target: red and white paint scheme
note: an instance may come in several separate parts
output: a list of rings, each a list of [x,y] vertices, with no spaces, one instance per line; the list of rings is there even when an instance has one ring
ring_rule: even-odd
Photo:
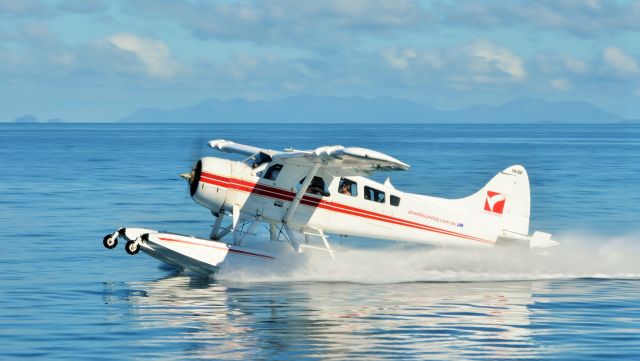
[[[334,146],[327,146],[308,151],[288,149],[284,151],[269,150],[222,140],[212,140],[208,144],[217,151],[238,154],[249,157],[243,161],[214,157],[204,157],[195,164],[191,172],[180,175],[189,182],[190,194],[194,201],[210,210],[216,219],[209,240],[137,228],[122,228],[104,237],[104,247],[115,248],[119,236],[127,240],[126,251],[133,255],[140,250],[167,263],[205,274],[215,273],[221,265],[233,259],[268,261],[301,253],[306,249],[322,250],[335,257],[328,234],[353,236],[431,245],[439,247],[492,247],[498,244],[524,245],[531,248],[546,248],[557,244],[548,233],[538,232],[529,235],[530,200],[529,180],[526,170],[520,165],[511,166],[496,175],[476,193],[462,199],[446,199],[403,192],[395,188],[388,179],[382,184],[364,177],[374,172],[409,170],[408,165],[388,155],[365,148]],[[252,248],[245,247],[246,236],[253,233],[259,224],[269,225],[270,237]],[[224,224],[225,216],[230,216],[229,225]]]

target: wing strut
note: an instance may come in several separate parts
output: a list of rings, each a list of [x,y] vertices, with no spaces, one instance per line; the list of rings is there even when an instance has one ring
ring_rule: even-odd
[[[287,234],[289,242],[294,250],[297,252],[301,252],[300,246],[295,240],[294,234],[287,224],[294,214],[295,211],[299,205],[308,187],[321,165],[321,162],[315,161],[309,172],[306,176],[287,211],[283,218],[282,223],[283,227]]]
[[[216,216],[216,220],[212,228],[209,238],[213,240],[219,239],[222,237],[218,237],[218,235],[224,216],[225,215],[223,210],[220,210],[222,211],[216,213],[212,211],[212,215]]]
[[[289,243],[294,250],[298,253],[302,253],[304,248],[307,248],[324,251],[328,252],[333,260],[336,260],[334,250],[331,246],[328,239],[329,238],[321,229],[313,228],[309,231],[302,231],[302,235],[304,236],[304,244],[301,244],[296,241],[296,232],[284,224],[279,227],[273,224],[270,225],[271,240],[276,242],[285,231],[284,237]],[[317,246],[309,244],[311,236],[320,238],[324,246]]]
[[[283,224],[283,227],[287,234],[287,237],[290,244],[295,251],[299,253],[301,252],[300,244],[299,243],[295,241],[295,236],[292,230],[285,224]]]
[[[315,162],[307,175],[300,188],[296,194],[283,219],[282,224],[286,225],[293,215],[313,178],[322,164],[319,162]]]
[[[244,237],[248,234],[254,234],[255,228],[259,225],[262,220],[262,216],[258,214],[254,219],[249,222],[251,222],[247,230],[245,231],[239,230],[241,229],[234,230],[234,245],[240,245],[243,243]],[[244,227],[244,224],[248,221],[246,221],[242,223]]]
[[[305,238],[305,244],[302,244],[298,247],[303,248],[309,248],[319,250],[327,251],[330,255],[333,260],[335,260],[334,250],[332,249],[328,240],[328,236],[320,229],[314,229],[317,233],[304,232]],[[309,236],[313,236],[318,237],[323,241],[324,247],[314,246],[307,244]]]
[[[294,231],[288,226],[288,222],[293,216],[313,178],[321,166],[321,162],[316,161],[309,171],[289,207],[282,221],[282,227],[286,232],[289,243],[296,252],[302,252],[302,247],[328,251],[332,258],[335,259],[334,252],[329,243],[328,238],[321,229],[315,229],[316,233],[312,233],[304,232],[305,241],[308,241],[309,236],[314,236],[318,237],[322,240],[324,247],[313,246],[306,244],[302,245],[297,242],[296,243]],[[275,227],[272,227],[271,232],[271,238],[274,239]]]

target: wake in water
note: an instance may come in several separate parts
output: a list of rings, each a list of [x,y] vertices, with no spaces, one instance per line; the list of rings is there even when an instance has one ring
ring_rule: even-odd
[[[450,249],[432,249],[395,246],[382,249],[342,249],[337,253],[335,262],[324,252],[307,252],[297,265],[274,263],[267,266],[223,269],[215,278],[219,279],[244,282],[288,282],[311,281],[334,282],[376,283],[500,281],[555,279],[594,278],[609,279],[613,278],[640,279],[640,236],[636,234],[603,240],[592,236],[575,234],[560,237],[562,244],[541,255],[524,250],[504,248],[472,250]]]

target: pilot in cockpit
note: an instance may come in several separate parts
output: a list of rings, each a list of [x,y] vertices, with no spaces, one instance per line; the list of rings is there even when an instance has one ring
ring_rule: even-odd
[[[330,194],[324,190],[324,185],[325,187],[324,180],[320,177],[314,177],[311,182],[306,191],[308,193],[325,196],[329,196]]]

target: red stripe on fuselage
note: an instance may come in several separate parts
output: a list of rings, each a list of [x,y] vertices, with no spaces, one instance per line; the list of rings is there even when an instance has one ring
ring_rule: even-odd
[[[346,214],[370,219],[409,227],[475,241],[493,244],[493,241],[459,233],[407,220],[378,213],[334,202],[329,202],[306,194],[301,200],[300,204]],[[206,172],[202,172],[201,181],[210,184],[231,189],[247,192],[259,195],[291,202],[295,198],[295,193],[282,189],[258,183],[254,183],[234,178],[228,178]]]

